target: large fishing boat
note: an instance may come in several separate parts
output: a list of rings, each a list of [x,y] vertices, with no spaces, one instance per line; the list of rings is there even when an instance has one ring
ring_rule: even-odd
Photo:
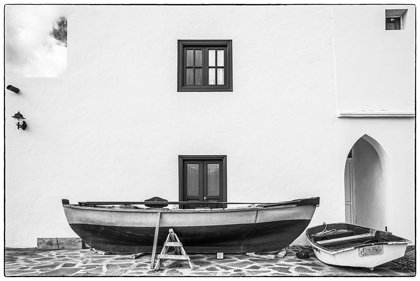
[[[232,253],[262,252],[279,250],[291,244],[308,226],[319,203],[319,197],[275,203],[257,203],[246,206],[233,208],[181,209],[165,207],[169,204],[188,204],[192,202],[149,201],[145,202],[81,202],[71,205],[67,199],[62,200],[64,211],[70,226],[89,246],[98,250],[119,253],[123,252],[128,253],[152,252],[155,236],[158,245],[162,246],[170,228],[177,233],[187,253],[213,253],[217,252]],[[217,202],[217,206],[221,206],[251,203],[242,203]]]

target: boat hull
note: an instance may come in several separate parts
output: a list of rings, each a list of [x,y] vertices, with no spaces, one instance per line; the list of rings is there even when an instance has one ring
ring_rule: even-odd
[[[404,256],[407,245],[410,241],[387,232],[372,229],[355,225],[343,223],[317,226],[307,229],[306,234],[309,241],[314,251],[315,256],[321,261],[327,264],[351,267],[360,267],[367,268],[372,270],[378,266]],[[314,234],[324,231],[337,230],[355,230],[356,233],[363,233],[358,235],[360,238],[353,241],[349,240],[346,241],[346,236],[339,238],[335,238],[342,244],[324,243],[329,240],[324,240],[322,244],[314,239]]]
[[[367,257],[361,257],[359,254],[359,249],[353,249],[342,252],[337,254],[333,254],[323,250],[316,246],[312,245],[316,257],[321,261],[327,264],[335,265],[340,266],[357,267],[361,267],[365,268],[372,269],[380,265],[401,257],[405,255],[406,248],[406,244],[387,244],[383,246],[383,254]]]
[[[310,222],[315,210],[316,205],[290,206],[283,206],[264,208],[252,207],[254,208],[197,210],[149,209],[126,209],[98,208],[67,204],[63,205],[68,222],[72,229],[90,246],[96,249],[116,253],[152,252],[156,224],[158,216],[160,217],[158,240],[158,252],[163,244],[170,228],[176,232],[187,252],[192,253],[213,253],[217,252],[234,253],[261,252],[279,250],[289,245],[303,232]]]

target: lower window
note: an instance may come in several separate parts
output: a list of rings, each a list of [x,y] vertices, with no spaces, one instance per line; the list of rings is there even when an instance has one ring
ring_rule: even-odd
[[[226,179],[226,156],[179,156],[179,179],[180,183],[179,190],[179,200],[191,202],[190,204],[183,204],[179,207],[183,209],[204,208],[219,208],[226,207],[226,204],[206,204],[206,202],[226,202],[227,198]]]

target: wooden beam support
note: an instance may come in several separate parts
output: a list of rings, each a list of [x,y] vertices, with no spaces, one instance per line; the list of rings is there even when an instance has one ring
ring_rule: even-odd
[[[158,210],[157,215],[155,230],[154,239],[152,253],[151,261],[151,265],[150,268],[153,269],[154,269],[154,264],[156,253],[158,237],[160,224],[161,212],[159,211]]]

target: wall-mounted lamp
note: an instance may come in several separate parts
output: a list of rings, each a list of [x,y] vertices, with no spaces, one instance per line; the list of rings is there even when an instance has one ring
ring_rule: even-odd
[[[7,89],[16,93],[19,93],[20,89],[19,91],[19,88],[17,88],[11,85],[9,85],[8,84]]]
[[[25,119],[21,113],[19,112],[18,112],[13,116],[12,117],[18,120],[18,122],[16,124],[19,130],[20,129],[25,130],[27,127],[27,125],[25,121],[22,121],[22,124],[19,122],[20,119]]]

